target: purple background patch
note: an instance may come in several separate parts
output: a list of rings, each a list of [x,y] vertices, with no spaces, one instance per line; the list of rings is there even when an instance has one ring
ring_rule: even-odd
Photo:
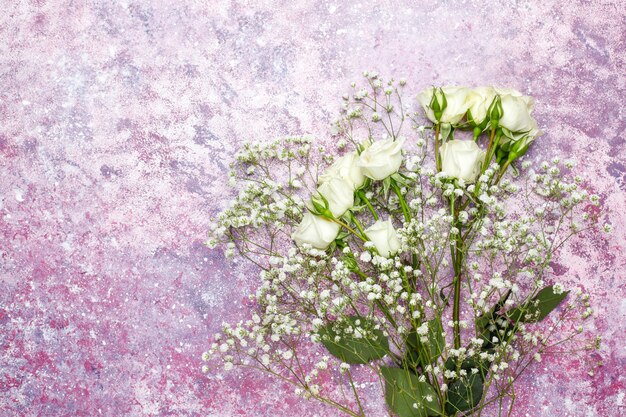
[[[242,265],[225,262],[221,254],[203,246],[211,216],[223,208],[231,193],[226,185],[228,164],[243,141],[272,139],[285,134],[310,134],[328,143],[328,124],[338,112],[341,95],[365,68],[410,80],[407,89],[414,92],[433,84],[509,85],[537,98],[536,118],[546,133],[535,146],[530,158],[556,155],[577,160],[588,191],[601,195],[607,220],[615,226],[613,235],[589,234],[561,253],[553,271],[564,284],[581,284],[591,295],[596,314],[593,327],[604,339],[600,352],[544,358],[518,385],[516,416],[621,416],[626,414],[625,288],[626,170],[624,103],[626,95],[626,10],[622,1],[457,1],[383,2],[270,1],[241,4],[232,1],[90,2],[36,0],[4,3],[0,29],[0,416],[336,416],[337,411],[296,397],[291,387],[256,372],[236,371],[208,379],[201,371],[201,355],[223,320],[237,320],[246,316],[245,296],[257,286],[257,277]],[[383,397],[372,388],[368,408],[373,415],[383,415]]]

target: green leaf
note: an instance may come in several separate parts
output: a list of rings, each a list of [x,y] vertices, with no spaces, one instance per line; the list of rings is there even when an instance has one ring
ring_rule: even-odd
[[[397,184],[398,185],[403,187],[407,187],[411,186],[415,184],[415,180],[399,172],[395,173],[390,176],[391,180]]]
[[[485,342],[483,345],[483,350],[487,351],[494,347],[493,337],[496,337],[499,341],[502,337],[501,330],[508,331],[510,326],[508,320],[502,320],[503,315],[498,313],[505,304],[511,293],[510,289],[506,294],[504,294],[491,310],[476,319],[475,324],[479,335]],[[490,329],[492,326],[496,327]]]
[[[406,370],[400,368],[380,367],[381,371],[385,380],[385,396],[386,402],[390,409],[400,417],[419,417],[436,416],[441,415],[441,407],[434,389],[429,383],[420,381],[418,376]]]
[[[445,410],[447,414],[453,415],[458,412],[470,410],[477,406],[482,398],[484,381],[480,372],[473,374],[469,372],[466,376],[456,379],[448,385],[448,392],[447,401],[445,405]]]
[[[389,190],[391,187],[391,177],[388,177],[383,180],[383,183],[384,197],[387,198],[389,194]]]
[[[472,357],[464,359],[458,367],[458,359],[456,360],[450,357],[444,362],[444,368],[447,370],[459,372],[460,370],[464,370],[468,375],[472,373],[472,369],[477,369],[479,374],[483,380],[486,379],[487,374],[489,371],[490,362],[487,360],[483,360],[478,357]]]
[[[426,343],[422,343],[419,336],[415,330],[410,333],[409,334],[406,341],[408,351],[409,349],[421,354],[420,356],[422,364],[425,365],[435,362],[438,357],[440,356],[445,345],[445,341],[443,335],[443,328],[439,318],[435,318],[427,322],[428,332],[424,337],[427,337],[428,341]]]
[[[364,364],[383,357],[389,352],[389,345],[388,340],[380,330],[374,329],[374,322],[365,318],[353,317],[348,317],[347,320],[340,323],[330,323],[320,329],[319,333],[321,337],[321,341],[331,354],[344,362],[352,364]],[[350,328],[354,329],[358,327],[367,330],[366,335],[362,337],[358,337],[352,332],[346,332]]]
[[[548,286],[539,291],[532,299],[521,306],[515,308],[506,313],[509,319],[515,322],[537,322],[542,320],[563,301],[564,298],[568,295],[569,291],[564,291],[559,294],[555,294],[554,291],[553,286]]]

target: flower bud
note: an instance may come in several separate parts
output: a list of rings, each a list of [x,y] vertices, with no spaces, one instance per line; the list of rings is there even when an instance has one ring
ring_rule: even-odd
[[[431,87],[419,93],[416,99],[422,106],[428,119],[435,123],[448,123],[452,125],[459,123],[466,113],[469,107],[467,98],[470,91],[467,87]]]
[[[499,95],[496,95],[492,103],[489,108],[488,112],[491,123],[492,128],[496,128],[503,113],[501,98]]]
[[[530,134],[517,141],[512,143],[510,152],[508,156],[508,161],[511,162],[517,159],[526,154],[527,150],[528,150],[530,145],[534,140],[535,138],[530,136]]]
[[[445,94],[441,88],[437,88],[437,89],[433,91],[432,100],[431,98],[430,106],[433,111],[436,120],[439,121],[444,111],[447,106],[447,100]],[[440,102],[441,99],[441,104]]]
[[[329,204],[327,199],[321,194],[318,194],[317,196],[311,199],[310,204],[313,207],[309,207],[314,214],[331,219],[334,218],[333,214],[329,208]]]

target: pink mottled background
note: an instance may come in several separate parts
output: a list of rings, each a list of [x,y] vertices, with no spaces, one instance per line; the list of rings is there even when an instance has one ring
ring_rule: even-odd
[[[335,416],[335,410],[297,398],[289,387],[260,374],[237,371],[208,378],[201,373],[201,354],[221,322],[246,316],[245,295],[256,286],[256,277],[202,246],[210,217],[226,204],[226,169],[235,149],[245,140],[267,140],[285,134],[310,133],[325,141],[342,92],[366,68],[409,79],[414,92],[433,83],[497,84],[514,86],[537,97],[536,117],[547,132],[533,152],[535,157],[556,154],[577,159],[590,189],[602,195],[606,220],[616,227],[612,236],[588,235],[585,241],[563,252],[554,273],[566,284],[580,284],[591,293],[596,316],[592,326],[604,340],[600,353],[547,359],[533,368],[518,391],[517,416],[626,416],[625,249],[626,154],[624,108],[626,93],[626,7],[623,1],[424,1],[420,2],[235,1],[3,1],[0,31],[0,416]],[[367,409],[382,416],[382,398],[374,391]],[[590,363],[604,363],[589,376]]]

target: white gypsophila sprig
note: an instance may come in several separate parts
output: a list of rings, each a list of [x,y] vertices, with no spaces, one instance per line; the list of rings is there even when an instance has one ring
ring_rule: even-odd
[[[586,341],[576,342],[593,314],[587,295],[562,283],[553,283],[554,258],[568,241],[598,223],[600,198],[587,192],[583,177],[573,174],[574,163],[556,158],[542,163],[518,162],[539,133],[531,113],[533,100],[514,90],[485,87],[431,88],[431,101],[423,103],[434,126],[424,126],[422,116],[412,112],[402,96],[407,82],[383,79],[378,73],[367,71],[361,84],[353,83],[351,92],[343,95],[343,116],[332,126],[338,148],[353,147],[320,176],[319,168],[334,162],[331,154],[308,138],[288,138],[265,145],[247,145],[237,156],[231,178],[240,191],[230,206],[217,216],[208,242],[211,247],[222,242],[228,256],[238,252],[260,268],[258,289],[251,298],[255,310],[249,319],[231,325],[226,322],[202,359],[218,361],[220,372],[240,365],[263,370],[294,385],[296,395],[319,400],[355,417],[367,415],[360,390],[352,375],[355,367],[368,366],[381,378],[381,386],[394,389],[390,376],[401,374],[408,386],[420,385],[428,394],[411,398],[413,410],[439,406],[432,414],[455,415],[448,403],[463,393],[462,385],[481,388],[480,400],[460,413],[476,412],[515,393],[514,383],[528,366],[569,342],[575,349],[587,347]],[[455,146],[473,151],[472,166],[457,166],[445,173],[436,155],[447,141],[460,141],[464,129],[473,130],[474,145]],[[294,247],[291,231],[309,210],[315,221],[305,223]],[[381,149],[388,153],[365,163],[359,158]],[[436,119],[445,111],[447,93],[454,118]],[[467,95],[476,114],[463,114],[465,103],[460,95]],[[511,131],[512,126],[528,125],[534,123],[532,132]],[[339,391],[329,384],[329,375],[339,376]],[[319,233],[319,239],[307,239],[308,227]],[[456,163],[462,165],[467,158],[455,158]]]

